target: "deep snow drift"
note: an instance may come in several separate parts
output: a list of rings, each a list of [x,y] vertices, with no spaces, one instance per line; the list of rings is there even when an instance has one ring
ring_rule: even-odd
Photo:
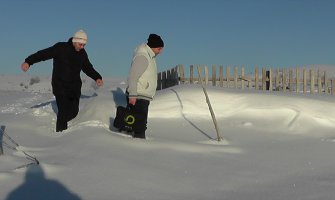
[[[83,87],[79,115],[71,122],[68,130],[60,134],[54,132],[57,109],[54,98],[50,91],[50,77],[44,77],[30,85],[31,76],[22,75],[17,77],[2,76],[0,91],[0,124],[6,132],[20,147],[16,147],[5,135],[3,139],[4,156],[0,156],[0,199],[8,200],[17,199],[79,199],[86,200],[135,199],[152,200],[189,199],[240,199],[254,200],[267,199],[332,199],[335,194],[334,154],[335,150],[335,100],[333,96],[304,95],[235,90],[206,86],[221,131],[225,141],[217,142],[215,130],[201,85],[182,85],[159,91],[150,106],[147,140],[136,139],[115,132],[111,126],[114,118],[117,105],[125,105],[124,90],[126,86],[124,80],[115,78],[107,79],[103,88],[95,89],[88,77]],[[37,158],[41,164],[27,167],[16,168],[33,162],[24,152]]]

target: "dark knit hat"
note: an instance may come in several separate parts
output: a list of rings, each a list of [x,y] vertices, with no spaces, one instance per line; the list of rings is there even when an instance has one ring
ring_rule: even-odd
[[[153,48],[164,47],[164,43],[160,36],[155,34],[150,34],[148,40],[147,45],[151,48]]]

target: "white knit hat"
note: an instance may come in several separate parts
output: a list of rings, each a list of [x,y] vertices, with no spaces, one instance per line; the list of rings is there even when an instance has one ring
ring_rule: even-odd
[[[73,37],[72,42],[76,42],[84,44],[88,43],[87,42],[87,34],[82,30],[80,30],[76,32]]]

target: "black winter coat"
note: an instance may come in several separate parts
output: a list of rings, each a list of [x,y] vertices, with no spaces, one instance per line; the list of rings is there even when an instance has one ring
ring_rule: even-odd
[[[88,76],[94,80],[102,79],[101,75],[94,69],[84,48],[78,52],[75,49],[72,42],[72,37],[66,42],[59,42],[54,45],[50,47],[39,51],[27,57],[25,60],[30,66],[41,61],[53,59],[52,87],[54,95],[65,95],[69,96],[75,95],[78,99],[81,94],[81,89],[82,83],[80,73],[82,71]]]

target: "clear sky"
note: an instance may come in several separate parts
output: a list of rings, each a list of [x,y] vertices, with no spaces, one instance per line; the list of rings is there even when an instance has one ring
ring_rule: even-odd
[[[226,65],[267,66],[285,67],[300,66],[307,64],[335,64],[335,0],[179,0],[83,0],[79,1],[51,0],[2,0],[0,6],[0,49],[1,53],[0,66],[0,74],[16,74],[21,73],[20,66],[27,56],[41,49],[51,46],[60,41],[67,41],[78,29],[83,29],[87,32],[89,41],[86,47],[90,60],[95,67],[103,76],[116,77],[126,77],[130,66],[133,51],[136,46],[146,41],[149,34],[154,33],[161,35],[165,43],[164,52],[157,59],[159,71],[174,67],[178,64],[189,65]],[[32,66],[29,73],[34,74],[50,74],[52,69],[52,61],[46,61]]]

